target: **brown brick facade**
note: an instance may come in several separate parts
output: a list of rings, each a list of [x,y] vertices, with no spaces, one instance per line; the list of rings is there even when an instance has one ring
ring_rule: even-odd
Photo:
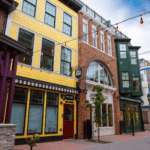
[[[4,29],[5,25],[5,22],[7,15],[6,11],[5,11],[1,9],[0,12],[0,33],[2,33]]]
[[[118,89],[117,90],[113,95],[114,109],[115,129],[115,134],[119,134],[120,132],[120,128],[119,124],[120,118],[120,110],[119,99],[117,99],[118,94],[119,96],[118,85],[118,81],[117,64],[117,60],[113,58],[108,55],[108,41],[107,32],[106,30],[104,36],[105,42],[105,51],[107,54],[104,53],[97,49],[101,49],[100,36],[100,32],[98,32],[97,43],[98,44],[96,49],[91,46],[89,45],[92,45],[92,34],[89,34],[88,37],[89,44],[87,44],[83,42],[78,46],[78,64],[79,68],[82,68],[82,75],[79,79],[79,84],[81,85],[82,89],[86,89],[86,75],[87,69],[91,62],[96,61],[98,61],[104,65],[110,74],[113,83],[113,87]],[[84,136],[84,126],[83,122],[87,119],[87,116],[89,119],[89,113],[87,113],[86,104],[85,102],[86,98],[86,94],[82,92],[79,94],[80,100],[78,106],[78,138],[83,138]],[[82,36],[83,34],[83,14],[81,13],[79,13],[78,19],[78,23],[79,27],[78,30],[79,36]],[[112,56],[116,58],[115,45],[114,41],[114,37],[112,35],[111,39],[112,51]],[[88,25],[88,33],[91,33],[92,31],[92,20],[89,20]],[[100,26],[97,26],[97,30],[100,29]],[[86,108],[81,108],[81,106],[83,106]],[[109,61],[109,66],[108,64]]]

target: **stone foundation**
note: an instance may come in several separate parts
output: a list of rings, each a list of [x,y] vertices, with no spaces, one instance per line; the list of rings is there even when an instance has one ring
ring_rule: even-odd
[[[15,135],[16,125],[12,124],[0,124],[0,150],[14,150],[15,139]]]

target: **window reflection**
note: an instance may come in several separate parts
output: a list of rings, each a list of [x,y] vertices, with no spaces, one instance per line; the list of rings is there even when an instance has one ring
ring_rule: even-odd
[[[105,67],[97,62],[92,62],[89,66],[87,72],[86,79],[91,81],[98,82],[101,84],[104,84],[110,86],[112,85],[111,82],[110,76],[108,72]]]

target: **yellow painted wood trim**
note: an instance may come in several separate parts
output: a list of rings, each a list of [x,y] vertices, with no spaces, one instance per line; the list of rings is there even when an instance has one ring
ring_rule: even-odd
[[[42,135],[46,134],[45,133],[45,128],[46,114],[46,108],[47,100],[46,102],[47,98],[47,91],[45,91],[44,101],[44,105],[43,116],[43,128]]]
[[[27,136],[28,120],[29,113],[30,99],[30,88],[28,88],[28,93],[27,100],[26,113],[25,124],[25,128],[24,135]]]

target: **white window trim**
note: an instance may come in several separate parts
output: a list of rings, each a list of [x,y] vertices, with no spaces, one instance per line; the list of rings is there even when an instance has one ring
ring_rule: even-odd
[[[108,44],[108,53],[111,57],[112,55],[112,47],[111,42],[111,38],[112,37],[108,36],[108,42],[110,39],[110,47],[111,53],[110,55],[109,48],[109,41]]]
[[[105,44],[104,33],[100,31],[100,44],[101,42],[101,35],[103,35],[103,46],[104,50],[103,51],[101,47],[101,51],[105,52]]]

